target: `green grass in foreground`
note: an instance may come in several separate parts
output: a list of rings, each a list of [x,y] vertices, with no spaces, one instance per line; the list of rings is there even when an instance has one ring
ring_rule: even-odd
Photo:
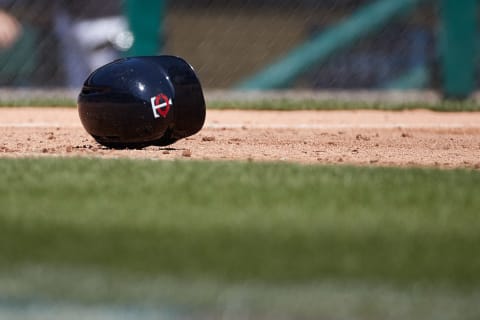
[[[185,278],[208,278],[226,281],[304,282],[329,280],[382,281],[403,285],[418,283],[450,285],[469,288],[480,286],[480,199],[479,195],[480,171],[459,170],[332,167],[280,164],[181,162],[49,158],[45,159],[0,159],[0,270],[8,270],[25,265],[45,265],[104,270],[110,273],[179,276]]]
[[[480,111],[480,103],[472,100],[462,101],[445,101],[436,103],[418,102],[407,102],[403,103],[385,102],[346,101],[336,100],[313,100],[307,99],[303,100],[283,99],[265,99],[267,100],[243,101],[222,101],[218,100],[209,102],[206,108],[213,109],[217,109],[268,110],[357,110],[361,109],[378,110],[402,110],[427,109],[437,111]],[[76,107],[76,101],[69,99],[56,99],[30,99],[8,100],[0,100],[0,107],[64,107]]]

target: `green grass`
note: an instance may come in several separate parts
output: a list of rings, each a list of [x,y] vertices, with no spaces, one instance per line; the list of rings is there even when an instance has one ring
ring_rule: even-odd
[[[460,101],[446,101],[433,103],[425,102],[407,102],[403,103],[387,102],[346,101],[338,100],[315,100],[307,99],[303,100],[285,99],[271,99],[261,100],[239,101],[231,100],[225,101],[219,100],[209,101],[207,105],[208,109],[215,109],[226,110],[230,109],[253,110],[357,110],[361,109],[374,110],[402,110],[427,109],[437,111],[480,111],[480,103],[472,100]],[[60,107],[76,107],[76,101],[71,99],[42,98],[40,99],[0,100],[0,107],[43,107],[47,106]]]
[[[110,274],[123,274],[178,277],[184,279],[214,279],[225,282],[252,281],[267,283],[309,283],[313,281],[362,281],[409,285],[421,283],[476,289],[480,284],[480,172],[463,170],[334,167],[226,162],[177,162],[50,158],[46,159],[0,159],[0,272],[33,265],[101,270]]]
[[[0,99],[0,107],[76,107],[76,101],[72,99],[66,98],[34,98],[30,99],[4,100]]]
[[[474,100],[460,101],[446,101],[434,103],[422,102],[407,102],[403,103],[389,102],[344,101],[340,100],[309,100],[270,99],[266,100],[244,101],[214,101],[208,104],[209,109],[241,109],[264,110],[357,110],[361,109],[374,110],[394,110],[398,111],[403,110],[426,109],[437,111],[480,111],[480,104]]]

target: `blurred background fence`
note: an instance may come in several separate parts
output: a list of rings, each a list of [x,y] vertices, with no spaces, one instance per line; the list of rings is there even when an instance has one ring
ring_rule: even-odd
[[[466,97],[478,86],[477,75],[477,0],[229,0],[123,0],[107,0],[101,1],[81,0],[0,0],[0,86],[27,87],[64,87],[77,88],[94,68],[119,57],[131,55],[171,54],[182,56],[195,67],[205,88],[246,89],[284,89],[440,89],[448,97]]]

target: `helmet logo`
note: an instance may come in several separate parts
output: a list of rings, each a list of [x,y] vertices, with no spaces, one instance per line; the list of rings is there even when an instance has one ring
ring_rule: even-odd
[[[159,94],[151,98],[151,104],[154,117],[155,118],[159,118],[161,117],[166,118],[171,106],[172,106],[172,102],[171,98],[169,98],[164,94]]]

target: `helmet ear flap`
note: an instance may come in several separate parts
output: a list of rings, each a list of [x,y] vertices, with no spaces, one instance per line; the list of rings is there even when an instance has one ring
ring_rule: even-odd
[[[164,144],[168,141],[176,141],[194,134],[201,130],[205,121],[206,111],[205,101],[200,83],[192,66],[181,58],[170,56],[164,56],[159,59],[169,78],[174,88],[174,100],[175,107],[173,124],[168,129],[165,136],[162,140]]]
[[[108,64],[97,69],[87,78],[78,98],[78,110],[81,121],[85,129],[99,143],[112,148],[140,148],[150,145],[169,145],[180,139],[194,134],[201,130],[205,120],[206,107],[201,85],[192,67],[182,58],[171,56],[146,56],[121,59]]]

